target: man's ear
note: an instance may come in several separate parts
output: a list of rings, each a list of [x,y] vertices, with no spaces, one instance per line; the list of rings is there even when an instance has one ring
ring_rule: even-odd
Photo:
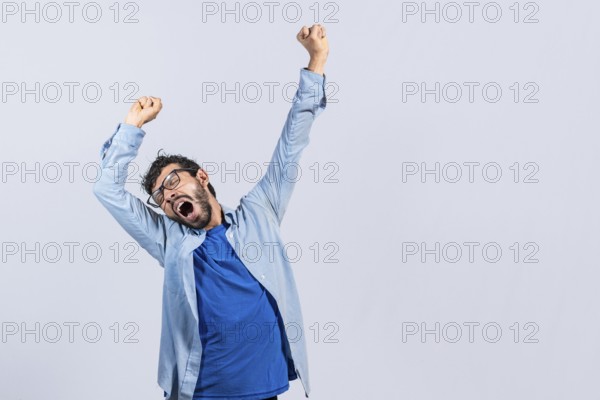
[[[201,168],[199,168],[196,174],[196,178],[200,181],[203,186],[206,185],[208,185],[208,182],[209,178],[206,172]]]

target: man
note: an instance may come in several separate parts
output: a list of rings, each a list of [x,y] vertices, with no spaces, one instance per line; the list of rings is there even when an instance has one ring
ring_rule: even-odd
[[[143,97],[131,107],[126,119],[101,149],[102,176],[94,185],[94,194],[118,222],[164,269],[162,326],[159,357],[158,382],[168,400],[229,399],[273,399],[289,389],[289,381],[299,377],[307,398],[310,390],[303,320],[291,265],[285,257],[279,228],[294,187],[294,181],[287,176],[286,166],[299,161],[302,152],[309,142],[309,134],[313,121],[326,107],[324,68],[329,51],[325,28],[317,24],[309,28],[303,27],[296,37],[310,54],[309,66],[300,70],[300,84],[271,160],[264,175],[234,209],[219,203],[208,176],[194,161],[179,155],[158,156],[141,182],[149,196],[148,204],[164,211],[165,215],[157,213],[124,188],[129,163],[136,157],[145,133],[141,127],[155,118],[162,108],[161,98]]]

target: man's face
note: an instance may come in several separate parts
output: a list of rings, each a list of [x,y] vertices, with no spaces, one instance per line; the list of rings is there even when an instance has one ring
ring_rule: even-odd
[[[206,173],[200,169],[194,177],[191,171],[177,171],[180,180],[178,185],[173,189],[163,188],[164,200],[160,206],[169,218],[191,228],[202,229],[210,222],[212,215],[212,207],[209,201],[208,181],[208,177]],[[159,188],[167,176],[175,169],[182,168],[177,164],[169,164],[161,170],[161,173],[154,184],[153,191]]]

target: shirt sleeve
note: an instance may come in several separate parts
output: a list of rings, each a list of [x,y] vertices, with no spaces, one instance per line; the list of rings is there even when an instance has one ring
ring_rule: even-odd
[[[136,156],[145,135],[144,131],[136,126],[120,123],[114,133],[103,145],[100,152],[101,161],[100,165],[101,173],[100,179],[95,182],[93,190],[94,194],[102,204],[124,229],[151,255],[158,260],[160,265],[164,268],[164,248],[166,241],[166,216],[159,214],[151,209],[141,200],[125,189],[129,165]]]
[[[260,204],[281,224],[297,179],[289,177],[295,175],[294,171],[299,169],[299,161],[303,151],[309,143],[309,134],[314,121],[326,107],[327,101],[325,92],[326,76],[318,74],[303,67],[300,71],[299,86],[292,101],[292,105],[273,153],[265,174],[244,198]]]

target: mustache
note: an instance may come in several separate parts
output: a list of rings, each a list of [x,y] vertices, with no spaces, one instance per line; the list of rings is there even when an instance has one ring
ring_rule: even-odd
[[[176,197],[172,200],[172,204],[173,204],[179,200],[179,199],[184,198],[188,198],[188,199],[193,201],[192,197],[186,194],[183,194]]]

